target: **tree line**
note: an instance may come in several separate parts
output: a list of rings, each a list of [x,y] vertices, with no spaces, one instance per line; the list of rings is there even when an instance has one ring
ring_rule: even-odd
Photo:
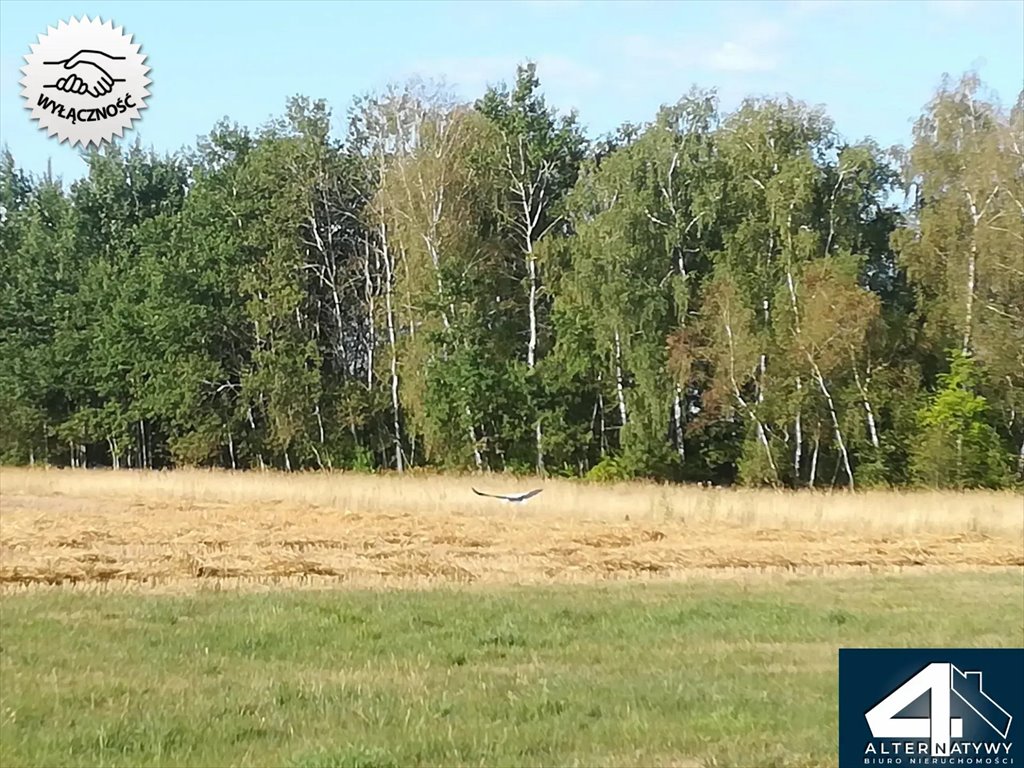
[[[188,150],[161,156],[135,145],[89,152],[87,176],[67,187],[51,174],[26,174],[5,149],[0,170],[0,458],[7,463],[128,468],[194,465],[233,468],[407,470],[418,467],[821,488],[879,486],[1006,487],[1024,479],[1024,93],[1007,112],[972,74],[943,82],[915,124],[909,149],[843,140],[824,111],[789,98],[751,98],[724,114],[713,91],[694,89],[649,120],[588,141],[575,113],[563,114],[545,102],[534,65],[526,64],[511,84],[492,86],[475,104],[460,103],[443,88],[417,80],[354,99],[343,137],[333,136],[327,103],[295,96],[281,117],[254,131],[224,120]]]

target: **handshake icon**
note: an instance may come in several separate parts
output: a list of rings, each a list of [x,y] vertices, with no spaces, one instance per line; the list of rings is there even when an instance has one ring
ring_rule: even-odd
[[[112,62],[123,61],[125,56],[112,56],[101,51],[82,49],[67,59],[43,62],[48,65],[60,65],[69,73],[43,87],[55,89],[65,93],[99,97],[108,95],[112,92],[116,83],[124,82],[124,78],[114,77],[110,72]]]

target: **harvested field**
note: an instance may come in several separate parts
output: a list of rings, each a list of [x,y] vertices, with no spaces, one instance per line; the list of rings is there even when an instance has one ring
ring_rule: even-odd
[[[320,475],[236,474],[217,472],[130,472],[3,469],[0,482],[0,587],[8,590],[27,585],[103,585],[129,589],[290,585],[412,586],[442,583],[572,583],[617,579],[812,572],[1024,567],[1024,499],[1009,493],[937,494],[888,493],[846,494],[723,491],[635,484],[607,487],[568,482],[544,482],[545,492],[524,507],[474,497],[469,486],[505,491],[529,486],[507,478],[382,477],[344,474]]]

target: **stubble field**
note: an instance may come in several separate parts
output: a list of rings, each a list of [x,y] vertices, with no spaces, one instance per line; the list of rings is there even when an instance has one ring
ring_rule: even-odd
[[[529,489],[531,482],[497,477],[469,478],[26,470],[0,469],[0,766],[298,766],[302,768],[403,768],[407,766],[835,766],[837,648],[872,646],[1024,646],[1024,498],[1013,494],[868,493],[855,495],[709,490],[636,484],[609,487],[550,481],[528,506],[513,506],[473,495],[471,487],[500,492]]]
[[[498,584],[584,582],[641,577],[676,578],[712,573],[875,571],[920,567],[969,568],[1024,565],[1022,498],[1010,493],[937,494],[933,493],[802,494],[627,484],[612,487],[547,481],[544,492],[523,506],[474,496],[470,486],[501,492],[528,489],[530,484],[499,478],[378,477],[359,475],[266,475],[193,472],[136,473],[4,470],[2,476],[2,529],[0,533],[0,586],[45,584],[157,588],[199,586],[227,580],[249,585],[314,582],[355,586],[414,585],[444,582]]]

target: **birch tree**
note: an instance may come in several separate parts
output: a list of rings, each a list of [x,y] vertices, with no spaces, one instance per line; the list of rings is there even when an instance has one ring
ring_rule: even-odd
[[[915,189],[911,226],[898,234],[895,243],[916,295],[919,315],[924,321],[931,359],[941,359],[950,348],[978,361],[977,384],[989,398],[989,404],[1000,416],[998,429],[1018,458],[1018,473],[1024,473],[1024,425],[1021,418],[1024,387],[1024,223],[1024,158],[1021,137],[1021,102],[1008,114],[972,74],[955,83],[947,78],[916,125],[905,171],[908,185]]]
[[[525,362],[532,382],[539,357],[543,354],[542,337],[548,324],[550,301],[545,292],[545,284],[537,246],[555,230],[561,219],[561,204],[565,195],[575,182],[586,143],[573,113],[562,117],[548,105],[540,93],[535,64],[531,63],[517,68],[515,84],[511,89],[504,87],[490,88],[475,107],[498,128],[501,139],[499,158],[502,191],[498,209],[504,238],[519,256],[511,265],[514,274],[524,276],[526,299]],[[542,414],[534,413],[536,470],[544,473],[544,458]]]
[[[713,95],[696,92],[670,107],[663,108],[654,123],[641,129],[630,142],[587,166],[571,202],[576,235],[572,244],[575,300],[597,335],[597,345],[605,351],[607,377],[613,385],[621,431],[619,443],[636,471],[664,471],[668,465],[680,466],[685,458],[685,430],[690,401],[669,371],[667,337],[676,329],[686,327],[709,263],[708,237],[716,220],[712,131],[716,117]]]
[[[503,380],[513,383],[499,372],[505,364],[502,344],[487,344],[481,333],[490,325],[495,341],[505,336],[499,324],[495,327],[493,305],[511,294],[498,262],[499,251],[487,236],[485,221],[494,186],[479,155],[494,151],[491,125],[479,115],[445,96],[413,91],[391,116],[397,149],[386,164],[376,204],[388,238],[386,269],[411,312],[411,332],[405,344],[409,368],[402,381],[405,398],[431,457],[456,461],[467,446],[478,469],[501,457],[511,436],[495,428],[506,420],[499,415],[502,401],[492,390]],[[396,269],[392,252],[401,253],[401,266]]]

